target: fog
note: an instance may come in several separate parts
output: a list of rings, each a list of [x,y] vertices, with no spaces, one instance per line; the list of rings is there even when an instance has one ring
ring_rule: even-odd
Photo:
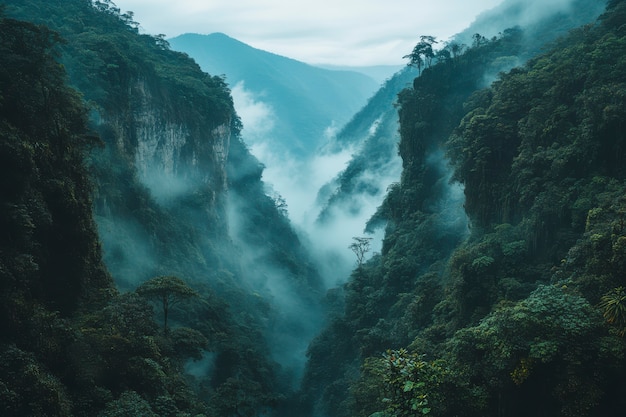
[[[323,320],[323,316],[319,301],[311,292],[311,288],[296,279],[291,272],[280,266],[273,260],[273,254],[264,242],[250,242],[247,232],[246,222],[240,214],[250,209],[249,202],[235,191],[230,191],[228,201],[228,224],[231,237],[240,251],[239,261],[244,271],[242,277],[245,281],[245,285],[256,295],[267,301],[271,307],[265,318],[265,335],[272,358],[281,365],[283,371],[291,381],[292,386],[296,387],[303,374],[307,347],[310,341],[318,332]]]
[[[243,125],[242,136],[252,152],[265,166],[262,179],[269,187],[268,193],[278,193],[286,202],[289,219],[315,258],[328,288],[345,281],[354,265],[354,256],[348,247],[353,237],[362,235],[365,223],[382,200],[371,199],[361,202],[361,211],[350,216],[337,212],[336,221],[321,226],[316,221],[322,208],[318,199],[319,190],[334,179],[347,165],[356,149],[352,147],[318,152],[305,158],[299,158],[290,153],[281,143],[289,138],[277,138],[272,130],[275,123],[275,115],[270,106],[261,98],[246,90],[244,83],[238,83],[232,90],[236,110],[242,120]],[[331,143],[334,139],[338,128],[334,123],[327,127],[321,143]]]
[[[568,0],[508,0],[490,10],[484,12],[479,15],[468,29],[455,36],[456,40],[470,45],[472,34],[479,33],[488,38],[496,36],[506,29],[518,26],[528,29],[532,32],[545,29],[545,20],[559,14],[567,18],[570,22],[564,25],[563,31],[575,26],[587,23],[604,11],[606,1]],[[529,41],[541,44],[534,36],[530,36]],[[542,39],[542,41],[549,41],[549,39]]]
[[[453,170],[445,156],[443,150],[438,149],[427,155],[426,163],[434,168],[438,173],[438,179],[433,188],[433,199],[426,208],[432,213],[436,213],[438,222],[442,232],[450,233],[463,238],[469,235],[469,219],[464,208],[465,198],[463,185],[457,182],[452,181]]]
[[[157,257],[153,248],[149,245],[150,240],[147,233],[135,220],[109,216],[96,215],[95,219],[98,227],[99,236],[104,248],[103,253],[104,261],[121,290],[128,290],[133,288],[140,282],[149,278],[157,268]]]
[[[212,374],[215,367],[215,362],[218,355],[214,352],[204,352],[200,360],[191,360],[186,363],[184,368],[186,373],[194,377],[198,378],[202,378],[206,376]]]
[[[167,172],[160,168],[150,167],[140,174],[140,180],[150,191],[151,196],[161,205],[167,205],[192,191],[196,186],[195,181],[188,176]]]
[[[244,80],[234,85],[231,89],[232,96],[237,108],[237,112],[244,123],[245,138],[247,143],[251,145],[262,142],[271,134],[274,127],[274,122],[276,118],[273,108],[268,104],[259,99],[255,98],[254,94],[246,90]]]
[[[273,127],[277,125],[275,111],[262,97],[247,90],[244,83],[239,83],[231,88],[236,110],[243,123],[242,138],[252,153],[264,166],[262,179],[266,185],[266,194],[275,200],[284,199],[288,218],[312,260],[323,281],[322,292],[315,296],[306,293],[289,273],[268,262],[269,256],[262,243],[251,243],[240,213],[246,209],[247,202],[234,190],[229,191],[228,210],[229,228],[232,238],[241,250],[240,260],[248,272],[245,278],[252,289],[270,302],[272,309],[269,317],[266,337],[272,357],[291,375],[294,388],[298,386],[306,361],[306,351],[310,342],[320,331],[325,322],[327,312],[322,305],[322,298],[326,290],[339,286],[346,282],[356,264],[356,256],[349,248],[354,236],[363,236],[366,223],[383,201],[388,185],[400,178],[401,163],[396,154],[393,162],[375,172],[366,170],[359,175],[358,181],[369,184],[377,192],[357,193],[330,207],[324,198],[320,198],[320,190],[326,187],[333,193],[337,177],[360,151],[365,141],[379,132],[379,120],[373,123],[363,138],[348,145],[334,147],[338,126],[333,123],[328,126],[320,142],[326,145],[313,155],[298,157],[290,153],[284,143],[290,139],[277,137]],[[373,236],[371,255],[380,249],[384,232],[381,228]],[[325,211],[325,219],[322,223],[319,219],[321,211]],[[393,140],[394,155],[397,139]]]

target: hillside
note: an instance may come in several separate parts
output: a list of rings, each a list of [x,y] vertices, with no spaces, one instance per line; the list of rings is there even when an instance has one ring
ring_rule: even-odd
[[[383,223],[376,215],[370,220],[377,206],[381,203],[388,187],[400,179],[400,159],[397,155],[397,145],[400,140],[398,121],[398,113],[395,108],[398,93],[411,84],[417,73],[417,68],[407,65],[403,71],[399,71],[384,84],[336,135],[336,140],[326,147],[334,152],[347,147],[353,147],[353,155],[346,168],[339,172],[333,180],[322,187],[318,194],[319,216],[318,226],[323,227],[346,218],[360,217],[363,224],[368,223],[363,232],[372,233]],[[464,100],[462,96],[491,83],[500,71],[505,71],[528,60],[548,44],[571,29],[593,21],[604,10],[605,0],[591,2],[580,0],[556,4],[546,8],[538,2],[522,2],[515,0],[509,0],[481,15],[465,30],[454,36],[451,41],[443,43],[439,39],[435,45],[442,57],[456,53],[451,49],[457,48],[461,51],[475,43],[477,34],[486,39],[500,38],[507,29],[523,29],[508,47],[493,51],[478,67],[482,74],[475,73],[473,80],[459,91],[447,90],[439,94],[456,94],[448,99],[460,106]]]
[[[204,71],[213,74],[224,74],[226,80],[232,88],[241,83],[246,91],[250,91],[256,100],[266,103],[272,110],[273,129],[267,134],[267,139],[277,154],[282,156],[285,152],[293,157],[302,158],[311,155],[324,141],[326,129],[334,125],[341,126],[364,105],[366,101],[375,91],[378,85],[372,78],[354,71],[338,71],[319,68],[288,58],[257,49],[220,33],[214,33],[209,35],[186,34],[168,40],[173,49],[187,53],[197,61]]]
[[[348,167],[319,197],[326,205],[317,225],[321,228],[336,208],[352,214],[364,208],[357,195],[385,198],[367,226],[385,230],[381,249],[370,255],[367,239],[354,241],[355,267],[345,284],[327,291],[319,268],[333,269],[334,264],[318,265],[311,252],[331,247],[336,241],[304,243],[287,216],[284,200],[271,194],[262,180],[264,169],[245,144],[227,78],[205,72],[188,55],[171,50],[164,37],[141,34],[131,14],[122,14],[110,0],[5,0],[0,8],[0,319],[0,415],[10,417],[220,416],[385,417],[428,415],[447,417],[619,417],[625,408],[626,336],[626,129],[626,1],[610,0],[599,18],[567,32],[564,27],[596,13],[601,2],[564,1],[578,16],[559,14],[536,25],[513,27],[487,38],[476,33],[460,52],[449,45],[419,69],[408,68],[392,77],[346,125],[325,150],[358,149]],[[505,15],[519,17],[519,0],[508,0]],[[387,173],[400,175],[387,190],[377,186]],[[542,2],[528,2],[535,12]]]
[[[0,263],[1,330],[0,335],[0,413],[4,416],[54,416],[135,415],[154,416],[184,410],[190,413],[202,412],[204,408],[184,381],[180,371],[181,364],[200,353],[203,343],[201,335],[190,329],[178,329],[170,335],[177,345],[176,352],[157,330],[151,306],[136,294],[119,294],[102,261],[101,248],[92,214],[91,185],[84,159],[92,147],[102,145],[88,126],[88,113],[78,92],[67,86],[66,74],[58,62],[60,37],[46,28],[0,16],[0,59],[3,63],[0,73],[0,157],[2,161]]]
[[[401,181],[392,187],[378,214],[387,224],[382,251],[357,268],[344,288],[345,308],[311,346],[303,399],[317,413],[335,416],[396,416],[401,415],[480,416],[621,416],[624,356],[623,238],[624,153],[624,39],[622,30],[626,15],[624,2],[612,1],[597,23],[578,28],[525,65],[500,76],[491,87],[480,89],[471,86],[492,53],[506,53],[523,34],[513,30],[496,39],[481,39],[463,54],[427,69],[399,97],[400,145],[403,168]],[[462,191],[465,211],[452,212],[450,202]]]
[[[204,73],[188,56],[170,50],[165,39],[141,34],[131,15],[121,13],[111,1],[6,1],[5,15],[51,28],[50,39],[57,39],[52,55],[68,73],[64,81],[78,91],[72,98],[84,107],[85,123],[96,145],[80,154],[89,174],[75,186],[62,175],[58,181],[39,168],[47,187],[55,186],[60,213],[67,219],[49,231],[23,214],[23,225],[10,242],[22,235],[52,235],[36,249],[55,256],[45,287],[29,287],[28,270],[21,268],[14,279],[25,283],[24,292],[39,292],[55,301],[40,316],[52,320],[58,312],[70,314],[68,333],[59,333],[62,320],[36,341],[26,335],[17,347],[25,353],[12,350],[17,330],[7,333],[2,351],[39,358],[53,348],[77,356],[73,361],[63,356],[42,364],[53,367],[50,375],[68,410],[64,415],[115,415],[113,409],[130,411],[135,406],[147,415],[174,415],[178,413],[225,415],[240,410],[273,410],[293,388],[302,372],[305,346],[319,325],[312,318],[319,309],[320,285],[318,274],[288,220],[261,183],[263,167],[250,153],[240,137],[241,123],[233,107],[232,96],[223,78]],[[45,415],[37,403],[28,404],[21,395],[40,381],[14,379],[19,363],[11,360],[0,376],[2,383],[17,396],[8,403],[7,415]],[[149,302],[136,290],[149,281],[178,292],[182,287],[170,277],[180,278],[195,296],[172,305]],[[7,53],[17,54],[46,46],[35,37],[15,44]],[[72,315],[86,290],[98,293],[87,302],[99,311]],[[50,215],[29,198],[19,202],[45,221]],[[32,118],[36,108],[27,104],[19,117]],[[61,366],[72,366],[79,376],[55,371]],[[311,315],[291,314],[294,304]],[[79,344],[56,338],[77,335]],[[111,299],[118,291],[112,286],[109,272],[122,294]],[[82,264],[101,270],[102,279]],[[2,220],[9,223],[17,214],[8,213]],[[103,291],[95,285],[97,280],[106,280]],[[244,389],[246,401],[234,401]],[[94,287],[78,285],[83,281],[94,282]],[[100,261],[100,242],[105,267]],[[90,208],[97,228],[94,232]],[[27,251],[22,260],[32,259]],[[16,73],[5,74],[9,81]]]

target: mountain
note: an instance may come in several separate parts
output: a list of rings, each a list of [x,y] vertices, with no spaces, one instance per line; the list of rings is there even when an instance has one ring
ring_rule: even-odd
[[[624,152],[623,116],[624,72],[624,1],[611,1],[605,14],[548,45],[534,58],[538,41],[524,28],[511,29],[489,39],[481,37],[461,55],[450,57],[427,69],[398,95],[400,138],[398,148],[403,166],[401,180],[391,186],[375,218],[386,226],[382,249],[357,267],[346,284],[332,293],[334,298],[343,293],[345,302],[311,346],[300,406],[311,415],[347,416],[428,415],[451,416],[620,415],[624,404],[618,392],[624,388],[619,379],[625,368],[624,320],[617,311],[623,311],[622,210],[625,175],[620,162]],[[522,54],[529,62],[493,77],[494,68]],[[358,162],[372,160],[377,167],[377,155],[362,154]]]
[[[375,208],[381,204],[388,187],[400,180],[400,162],[396,150],[400,137],[397,112],[395,108],[398,93],[412,83],[417,70],[405,68],[386,81],[382,87],[352,119],[339,130],[334,141],[327,145],[327,152],[336,152],[347,147],[353,148],[353,156],[342,171],[318,191],[317,202],[318,208],[318,226],[322,228],[359,215],[367,225],[363,227],[363,233],[372,233],[384,223],[375,213]],[[546,8],[539,2],[524,2],[509,0],[477,17],[470,27],[458,34],[438,52],[451,54],[450,47],[457,44],[462,49],[475,43],[502,37],[515,28],[523,28],[523,32],[517,32],[515,40],[516,45],[495,53],[491,62],[482,75],[476,78],[475,85],[463,87],[467,94],[492,82],[498,74],[524,62],[568,30],[586,24],[596,18],[604,9],[606,1],[565,1]],[[461,91],[455,91],[457,103],[463,103]]]
[[[122,14],[111,1],[5,1],[2,10],[2,117],[2,158],[10,175],[5,177],[1,222],[12,232],[2,242],[3,329],[0,350],[4,364],[0,372],[2,415],[199,415],[229,415],[247,410],[275,410],[297,384],[304,362],[306,345],[317,330],[321,293],[321,280],[305,248],[276,200],[267,195],[262,179],[263,165],[251,155],[240,135],[242,126],[224,78],[206,73],[188,56],[170,49],[163,38],[140,34],[130,14]],[[161,294],[156,300],[145,295]]]
[[[401,70],[405,65],[385,65],[363,66],[358,67],[354,66],[328,65],[326,64],[319,64],[318,67],[336,71],[352,71],[362,73],[370,77],[376,81],[381,85],[388,79]]]
[[[383,200],[389,186],[399,180],[402,168],[400,159],[397,154],[397,144],[399,140],[399,128],[397,110],[394,105],[397,100],[397,94],[409,85],[417,75],[417,69],[405,65],[403,70],[398,72],[385,83],[367,103],[338,133],[335,139],[327,144],[323,151],[330,153],[339,153],[347,149],[352,150],[351,158],[341,172],[318,191],[316,204],[319,208],[315,226],[320,229],[335,229],[346,219],[360,219],[361,232]],[[373,232],[374,226],[367,230]]]
[[[252,94],[255,100],[265,103],[270,107],[273,129],[267,133],[276,154],[290,153],[299,158],[313,154],[325,138],[325,131],[330,127],[343,125],[357,111],[364,105],[366,101],[376,90],[378,83],[366,75],[353,71],[336,71],[319,68],[288,58],[257,49],[220,33],[207,35],[187,34],[167,40],[173,49],[186,53],[197,61],[204,71],[213,74],[224,74],[226,80],[233,89],[238,85]]]

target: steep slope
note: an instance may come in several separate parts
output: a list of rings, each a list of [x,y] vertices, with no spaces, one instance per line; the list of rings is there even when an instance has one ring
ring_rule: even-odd
[[[31,1],[7,1],[7,14],[50,26],[65,39],[60,57],[70,76],[71,83],[79,89],[89,106],[89,121],[104,143],[90,154],[89,165],[95,188],[93,205],[106,264],[118,285],[132,298],[132,290],[146,280],[158,276],[178,276],[194,287],[199,297],[171,308],[168,314],[173,333],[165,338],[163,350],[184,354],[191,343],[191,356],[201,362],[186,364],[203,404],[202,412],[213,415],[274,408],[297,381],[303,363],[306,340],[312,336],[314,322],[302,315],[290,315],[292,302],[313,313],[318,309],[319,279],[288,220],[268,195],[261,180],[262,166],[250,154],[239,136],[241,126],[224,79],[206,74],[187,56],[170,50],[162,38],[138,34],[138,24],[108,1],[94,2],[78,0],[61,2]],[[145,400],[154,401],[137,384],[151,385],[149,372],[144,379],[133,373],[135,385],[128,387]],[[122,404],[130,398],[122,384],[107,400]],[[184,367],[183,355],[171,363],[180,368]],[[289,340],[275,339],[275,334],[289,334]],[[245,392],[245,401],[236,401]],[[121,303],[130,308],[134,302]],[[152,337],[154,333],[137,333]]]
[[[333,180],[326,184],[318,191],[317,202],[319,209],[317,216],[316,226],[322,230],[333,229],[347,219],[360,219],[362,229],[368,219],[372,217],[383,199],[389,185],[400,180],[401,162],[397,155],[397,144],[399,139],[397,110],[394,105],[397,99],[398,92],[407,87],[417,75],[417,70],[408,66],[389,79],[358,113],[343,127],[333,140],[326,144],[324,151],[330,153],[339,153],[348,149],[352,150],[352,156],[347,165]]]
[[[588,23],[603,12],[607,2],[606,0],[583,1],[579,0],[558,0],[547,4],[541,1],[535,0],[526,1],[522,0],[507,0],[490,10],[484,12],[477,17],[470,27],[455,36],[456,41],[470,44],[474,34],[479,33],[488,38],[496,36],[506,27],[524,27],[529,35],[528,40],[535,45],[533,53],[541,51],[542,43],[564,35],[571,29]]]
[[[358,113],[338,132],[335,148],[351,144],[357,148],[346,168],[320,190],[318,198],[320,226],[333,220],[357,216],[375,204],[379,204],[387,187],[399,179],[398,168],[400,161],[396,154],[396,146],[400,139],[395,108],[397,94],[413,80],[412,72],[406,69],[389,79]],[[604,8],[605,1],[565,1],[544,8],[540,2],[524,2],[509,0],[480,16],[464,31],[458,34],[437,53],[444,58],[453,54],[452,47],[457,46],[462,50],[478,41],[500,36],[508,28],[523,27],[522,37],[516,50],[511,50],[497,60],[492,61],[489,68],[485,68],[482,80],[476,79],[476,87],[492,82],[500,71],[505,71],[523,62],[541,50],[544,46],[571,29],[590,22],[598,16]],[[371,234],[381,222],[375,217],[364,231]],[[476,39],[475,34],[482,35]]]
[[[623,46],[624,2],[613,1],[599,24],[582,27],[525,66],[502,76],[491,88],[474,90],[494,57],[514,55],[525,35],[511,30],[504,37],[481,41],[461,56],[429,68],[399,96],[403,177],[390,191],[379,213],[388,224],[381,254],[356,269],[345,288],[345,308],[311,346],[304,401],[315,404],[313,415],[349,416],[434,414],[443,416],[620,415],[624,405],[618,375],[624,372],[623,306],[622,215],[624,184],[623,159]],[[451,214],[451,199],[464,189],[448,185],[450,174],[464,186],[465,208],[470,227]],[[444,153],[453,163],[454,172],[446,168]]]
[[[449,186],[450,174],[439,140],[451,132],[464,114],[463,101],[484,84],[484,74],[499,57],[514,55],[520,50],[521,31],[510,31],[502,38],[469,49],[463,54],[426,70],[413,82],[413,88],[403,89],[398,98],[400,109],[398,123],[401,140],[397,148],[402,158],[402,174],[400,180],[392,185],[376,215],[369,223],[372,228],[387,224],[381,253],[373,256],[371,260],[354,271],[344,289],[346,300],[345,315],[337,318],[310,347],[309,375],[306,381],[313,397],[321,400],[317,406],[326,407],[321,413],[337,410],[333,415],[350,415],[353,411],[347,402],[354,399],[346,394],[335,397],[336,385],[342,385],[348,388],[361,358],[383,351],[389,347],[406,345],[411,341],[413,329],[410,319],[403,317],[409,311],[426,313],[434,307],[438,278],[445,268],[445,261],[455,248],[466,238],[468,225],[463,208],[462,188]],[[419,119],[401,123],[411,109],[418,109]],[[412,291],[424,291],[417,296],[422,302],[418,305],[412,305]],[[322,359],[325,349],[332,349],[335,360]],[[346,333],[353,335],[349,340],[339,335]],[[336,205],[341,201],[336,197],[330,200]],[[367,171],[368,165],[360,165],[360,170]]]
[[[0,158],[2,165],[0,220],[3,232],[0,236],[0,414],[7,417],[29,416],[162,415],[169,413],[203,413],[206,407],[197,401],[179,371],[182,362],[197,354],[200,345],[192,341],[195,333],[189,329],[186,341],[171,335],[178,345],[178,354],[167,347],[168,341],[157,333],[151,306],[134,294],[119,295],[101,259],[101,250],[92,214],[91,185],[84,161],[89,148],[98,145],[98,138],[88,129],[87,112],[78,93],[67,86],[64,70],[57,60],[59,36],[44,27],[0,16],[0,91]]]
[[[241,82],[244,89],[251,92],[257,100],[267,103],[272,110],[272,120],[274,127],[268,134],[275,152],[281,155],[286,152],[300,158],[312,154],[323,141],[325,130],[333,125],[341,126],[357,111],[361,108],[378,86],[374,80],[362,74],[352,71],[333,71],[315,67],[301,62],[254,48],[220,33],[207,35],[187,34],[168,40],[173,49],[187,53],[197,61],[204,70],[212,74],[224,74],[232,89]]]

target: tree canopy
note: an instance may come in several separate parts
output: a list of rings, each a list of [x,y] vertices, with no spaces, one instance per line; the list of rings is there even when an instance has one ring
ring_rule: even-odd
[[[338,417],[420,415],[455,416],[509,416],[548,415],[597,417],[620,416],[625,406],[619,376],[625,372],[625,258],[624,193],[626,189],[624,113],[626,2],[613,2],[597,22],[574,30],[520,67],[527,45],[522,29],[511,29],[492,39],[474,35],[472,46],[427,68],[398,97],[401,139],[398,148],[404,164],[401,181],[391,187],[377,215],[388,221],[381,254],[366,261],[345,285],[345,307],[311,346],[306,385],[321,411]],[[423,43],[414,50],[415,65],[425,65]]]
[[[181,279],[175,276],[159,276],[143,282],[136,290],[137,294],[153,300],[161,305],[163,313],[163,327],[164,333],[167,333],[167,325],[170,308],[174,305],[188,298],[198,296],[198,293],[190,287]]]

